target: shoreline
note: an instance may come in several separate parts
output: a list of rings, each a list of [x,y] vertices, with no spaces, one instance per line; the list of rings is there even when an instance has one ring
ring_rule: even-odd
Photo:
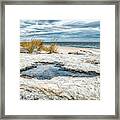
[[[58,46],[58,52],[59,52],[63,51],[62,52],[66,51],[66,53],[71,52],[71,51],[74,52],[84,52],[91,51],[89,52],[94,51],[100,51],[100,49],[92,48],[84,48],[70,47],[62,46]]]

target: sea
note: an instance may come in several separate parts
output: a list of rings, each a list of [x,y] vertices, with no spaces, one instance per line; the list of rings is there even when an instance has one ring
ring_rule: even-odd
[[[57,42],[54,44],[57,44],[59,46],[74,47],[79,48],[89,48],[100,49],[100,42]],[[45,42],[44,44],[49,45],[51,44],[51,42]],[[53,43],[55,42],[52,42],[52,44]]]

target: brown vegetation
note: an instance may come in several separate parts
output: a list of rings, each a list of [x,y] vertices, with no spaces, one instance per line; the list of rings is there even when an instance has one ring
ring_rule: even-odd
[[[56,53],[57,51],[57,45],[54,43],[53,43],[49,46],[48,47],[44,45],[44,43],[40,40],[33,40],[30,42],[20,42],[20,46],[27,50],[29,54],[30,53],[31,53],[35,51],[45,51],[49,53]]]
[[[56,53],[57,51],[57,45],[54,43],[52,43],[48,49],[49,51],[49,53]]]

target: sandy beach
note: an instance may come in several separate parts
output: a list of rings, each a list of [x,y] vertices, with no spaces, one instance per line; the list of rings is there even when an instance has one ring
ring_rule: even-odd
[[[43,52],[45,51],[41,51],[41,53],[34,53],[30,54],[26,53],[20,53],[20,73],[21,71],[20,78],[20,99],[27,100],[100,100],[100,49],[86,48],[63,47],[62,47],[58,46],[58,51],[59,52],[50,54]],[[66,72],[66,74],[70,74],[70,75],[74,73],[75,75],[74,77],[67,75],[54,75],[54,71],[51,72],[49,69],[51,68],[52,71],[52,67],[59,72],[59,68]],[[33,72],[32,69],[36,70],[38,66],[39,64],[39,69],[41,68],[44,73],[45,73],[46,77],[43,81],[40,76],[36,77],[38,74]],[[23,75],[30,73],[31,71],[32,76],[27,75]],[[82,76],[80,78],[80,75],[84,75]]]

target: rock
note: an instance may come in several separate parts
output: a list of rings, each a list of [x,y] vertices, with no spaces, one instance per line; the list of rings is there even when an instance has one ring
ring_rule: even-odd
[[[76,52],[68,52],[68,54],[80,55],[86,55],[84,53]]]

